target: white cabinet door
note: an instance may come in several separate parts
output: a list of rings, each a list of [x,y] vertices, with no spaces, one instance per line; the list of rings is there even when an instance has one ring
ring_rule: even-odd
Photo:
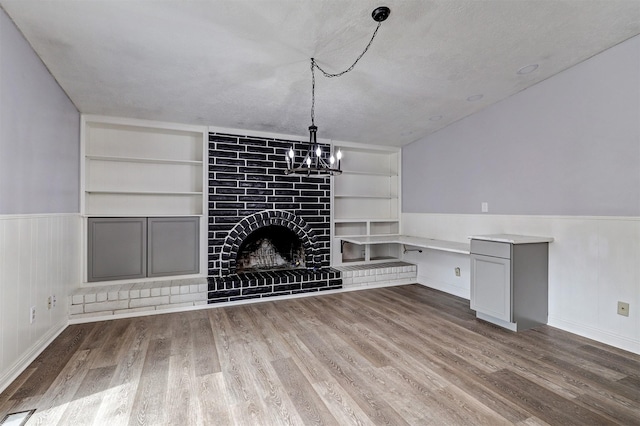
[[[472,254],[471,259],[471,308],[477,311],[505,321],[512,321],[511,302],[511,261],[508,259]]]

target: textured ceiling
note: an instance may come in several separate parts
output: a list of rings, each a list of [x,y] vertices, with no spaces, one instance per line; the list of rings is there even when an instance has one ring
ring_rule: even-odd
[[[81,112],[280,133],[305,137],[309,123],[311,79],[309,58],[313,56],[327,71],[338,72],[350,65],[369,40],[376,24],[370,17],[372,9],[383,4],[391,8],[391,16],[383,24],[371,48],[353,71],[340,78],[327,79],[316,74],[316,121],[319,138],[399,146],[407,144],[547,78],[618,43],[640,33],[640,0],[357,0],[220,1],[136,0],[121,1],[65,0],[0,0],[1,4]],[[516,72],[529,64],[539,64],[535,71],[522,75]]]

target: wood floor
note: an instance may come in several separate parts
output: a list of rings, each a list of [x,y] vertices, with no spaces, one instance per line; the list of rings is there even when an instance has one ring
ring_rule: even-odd
[[[640,425],[640,356],[545,326],[514,334],[475,319],[465,300],[417,285],[411,285],[256,304],[70,326],[0,397],[0,420],[9,412],[37,408],[28,425],[280,425],[366,425],[370,424],[453,425],[592,425],[609,424]]]

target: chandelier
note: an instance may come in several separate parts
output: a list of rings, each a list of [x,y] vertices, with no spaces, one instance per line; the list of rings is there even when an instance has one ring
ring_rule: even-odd
[[[353,64],[343,71],[338,73],[328,73],[316,62],[314,58],[310,58],[310,65],[312,78],[311,103],[311,124],[308,128],[309,132],[309,141],[306,149],[302,150],[303,155],[297,156],[293,146],[291,146],[285,156],[287,165],[286,174],[329,176],[342,174],[341,165],[342,152],[339,150],[334,154],[331,150],[324,152],[321,146],[317,142],[317,132],[318,128],[315,124],[315,70],[316,68],[327,78],[339,77],[351,71],[368,50],[372,43],[383,21],[386,20],[390,13],[390,8],[382,6],[375,9],[372,13],[372,19],[378,23],[370,40],[363,51],[356,59]],[[301,162],[296,165],[296,157],[303,158]]]

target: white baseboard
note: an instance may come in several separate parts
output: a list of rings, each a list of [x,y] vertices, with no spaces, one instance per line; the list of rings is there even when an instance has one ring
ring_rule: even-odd
[[[640,341],[623,336],[618,335],[591,327],[558,318],[557,317],[549,316],[548,325],[562,330],[588,338],[593,340],[635,353],[640,355]]]
[[[442,291],[449,294],[460,297],[465,299],[470,300],[470,290],[445,283],[432,280],[429,279],[424,276],[417,275],[418,284]]]
[[[0,377],[0,393],[4,391],[49,345],[53,342],[68,325],[67,319],[64,319],[57,325],[52,326],[47,333],[30,348],[6,371]]]

